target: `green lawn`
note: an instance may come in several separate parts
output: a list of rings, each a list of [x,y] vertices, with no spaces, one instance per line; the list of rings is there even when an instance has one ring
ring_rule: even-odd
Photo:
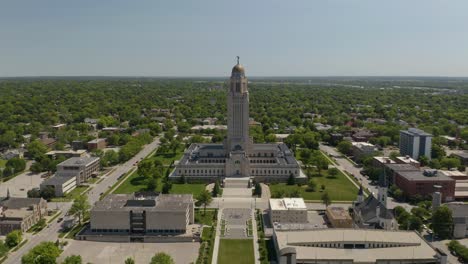
[[[278,193],[285,192],[285,196],[288,196],[288,194],[296,190],[300,191],[300,196],[306,200],[321,200],[321,196],[323,192],[321,190],[321,184],[325,185],[325,191],[327,191],[330,196],[332,201],[353,201],[356,199],[358,190],[354,185],[347,177],[340,172],[335,178],[331,178],[327,176],[327,171],[322,171],[322,176],[317,176],[311,177],[317,184],[316,190],[312,192],[307,191],[307,185],[300,186],[294,185],[287,185],[283,183],[279,184],[274,184],[270,185],[270,190],[273,196]]]
[[[253,239],[221,239],[220,244],[218,256],[218,264],[250,264],[255,262],[253,246]]]
[[[0,168],[4,168],[7,162],[7,160],[0,159]]]
[[[167,166],[171,164],[173,160],[178,160],[183,156],[184,152],[184,151],[182,148],[179,152],[179,149],[175,154],[173,153],[157,153],[150,157],[149,159],[152,160],[158,160],[162,162],[162,164]]]
[[[147,185],[146,182],[145,177],[143,176],[138,175],[137,170],[136,170],[114,191],[113,192],[113,193],[118,194],[125,194],[137,192],[146,190]],[[157,188],[157,191],[161,191],[162,185],[162,184],[159,180]]]
[[[205,184],[172,184],[172,189],[171,187],[170,193],[177,194],[192,194],[195,196],[201,193],[205,188]]]
[[[72,201],[82,194],[82,192],[89,188],[89,186],[78,186],[73,190],[65,195],[64,197],[60,197],[52,198],[51,201],[56,202],[63,202]]]
[[[203,209],[195,209],[195,222],[198,223],[211,226],[212,225],[214,220],[217,216],[217,210],[209,209],[207,209],[205,213]]]

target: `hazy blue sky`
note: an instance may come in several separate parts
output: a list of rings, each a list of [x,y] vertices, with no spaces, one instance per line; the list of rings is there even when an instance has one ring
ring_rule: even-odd
[[[468,76],[468,1],[464,0],[423,0],[419,1],[399,0],[286,1],[200,0],[185,1],[169,0],[128,1],[80,0],[67,1],[61,0],[0,0],[0,76],[77,75],[190,76],[227,76],[235,62],[235,55],[240,56],[249,76],[313,76],[336,75],[407,75],[430,76]]]

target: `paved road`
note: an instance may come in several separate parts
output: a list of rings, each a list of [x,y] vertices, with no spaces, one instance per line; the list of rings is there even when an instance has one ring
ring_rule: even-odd
[[[132,168],[133,168],[135,163],[148,155],[159,146],[159,138],[156,138],[153,142],[144,146],[143,150],[131,159],[123,164],[116,166],[114,170],[105,176],[104,180],[94,186],[94,187],[89,193],[89,201],[92,206],[97,200],[98,202],[101,193],[106,191],[111,186],[117,182],[119,176],[127,172]],[[7,264],[14,264],[21,263],[21,256],[26,253],[35,246],[44,241],[56,241],[62,224],[53,221],[50,226],[44,229],[40,232],[27,238],[28,242],[16,252],[12,252],[4,263]],[[63,217],[70,208],[72,203],[49,203],[48,207],[52,209],[59,208],[62,212],[60,217]]]
[[[123,175],[129,171],[133,168],[136,168],[136,162],[144,158],[148,155],[159,146],[160,142],[158,136],[152,143],[145,145],[141,151],[128,161],[123,164],[118,165],[113,168],[110,173],[104,176],[104,180],[94,186],[94,187],[88,194],[89,201],[92,206],[97,200],[98,201],[101,193],[104,193],[115,184],[118,180],[119,176]]]
[[[360,182],[363,187],[368,189],[371,192],[377,195],[378,191],[376,185],[372,185],[368,178],[361,175],[360,171],[361,169],[356,167],[340,153],[333,147],[322,144],[320,144],[319,147],[323,152],[333,157],[337,164],[338,169],[348,172],[355,176],[356,179]],[[402,203],[397,201],[390,197],[388,197],[388,208],[391,209],[397,206],[403,206],[406,210],[410,211],[413,207],[412,205],[406,203]]]
[[[58,238],[58,235],[62,225],[55,220],[49,224],[49,227],[44,228],[42,231],[34,235],[26,232],[25,237],[29,241],[24,245],[17,251],[11,253],[4,263],[5,264],[16,264],[21,263],[21,257],[25,254],[31,249],[35,246],[44,241],[51,241],[55,242]],[[66,203],[52,203],[55,204],[51,208],[55,209],[57,206],[62,211],[60,217],[63,217],[68,210],[69,210],[71,206],[71,202]]]

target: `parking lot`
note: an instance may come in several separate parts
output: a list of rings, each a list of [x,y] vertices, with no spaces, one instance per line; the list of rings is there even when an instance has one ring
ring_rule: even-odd
[[[135,260],[136,263],[149,263],[152,256],[159,252],[164,252],[172,256],[176,264],[177,263],[188,263],[195,262],[198,255],[199,243],[120,243],[67,240],[69,243],[64,249],[64,251],[58,259],[58,263],[61,263],[68,255],[78,254],[82,256],[83,263],[103,264],[106,263],[123,263],[126,258],[131,257]]]

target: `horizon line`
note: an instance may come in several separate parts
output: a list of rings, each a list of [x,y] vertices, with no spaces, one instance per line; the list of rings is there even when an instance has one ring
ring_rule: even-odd
[[[17,76],[0,76],[0,79],[41,78],[87,78],[85,77],[94,78],[98,77],[101,78],[229,78],[229,75],[218,76],[200,75],[202,76],[180,75],[19,75]],[[251,76],[247,76],[247,78],[383,78],[381,77],[390,78],[441,78],[468,79],[468,76],[427,75],[286,75],[282,76],[278,75],[253,75]]]

